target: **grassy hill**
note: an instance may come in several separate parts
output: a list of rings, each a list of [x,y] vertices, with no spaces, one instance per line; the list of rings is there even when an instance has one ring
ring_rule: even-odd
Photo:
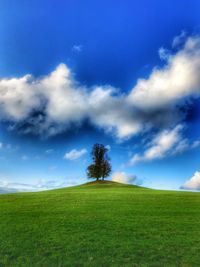
[[[36,193],[21,193],[6,195],[0,195],[0,266],[22,267],[39,266],[147,266],[199,266],[200,262],[200,193],[195,193],[152,190],[129,185],[125,185],[111,182],[95,182],[80,186]]]

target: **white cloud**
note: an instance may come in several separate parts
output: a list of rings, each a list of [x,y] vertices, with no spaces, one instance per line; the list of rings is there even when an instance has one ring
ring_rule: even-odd
[[[86,94],[83,88],[77,88],[75,82],[74,82],[70,71],[68,67],[64,64],[60,64],[55,71],[54,71],[48,76],[41,80],[40,85],[46,98],[48,101],[46,108],[46,110],[48,117],[51,121],[63,123],[61,122],[77,122],[81,120],[84,116],[87,108],[85,104],[86,102]]]
[[[54,135],[62,131],[68,127],[70,123],[79,123],[85,116],[87,107],[86,102],[86,95],[84,87],[79,88],[73,80],[73,78],[69,69],[66,65],[60,64],[55,70],[47,76],[43,77],[40,79],[34,79],[31,75],[27,75],[21,78],[5,79],[0,80],[0,103],[1,119],[6,119],[11,122],[9,129],[12,130],[18,128],[23,128],[23,132],[27,133],[32,132],[38,134]]]
[[[186,39],[187,33],[184,31],[182,31],[180,35],[176,36],[173,40],[172,45],[172,47],[176,48],[178,46],[184,43]]]
[[[38,96],[38,92],[35,81],[32,81],[32,79],[31,75],[24,75],[26,76],[20,78],[2,79],[0,81],[0,103],[1,117],[5,116],[12,120],[18,121],[19,120],[24,119],[29,115],[31,111],[35,108],[39,109],[39,108],[41,104],[40,99]]]
[[[74,149],[70,151],[65,153],[64,158],[64,159],[71,160],[75,160],[81,157],[87,153],[87,150],[86,149],[76,150],[78,149]]]
[[[132,183],[136,184],[138,180],[137,181],[137,176],[132,174],[130,174],[123,172],[116,172],[112,174],[112,181],[113,181],[121,183],[134,184]]]
[[[200,37],[191,37],[187,39],[187,40],[183,48],[175,54],[166,56],[163,50],[161,54],[163,59],[163,54],[165,55],[166,61],[166,65],[161,68],[155,68],[148,79],[139,79],[136,85],[131,92],[129,96],[129,100],[135,105],[140,108],[145,109],[151,109],[160,108],[166,105],[171,105],[175,104],[179,100],[184,99],[184,97],[199,96],[200,88]]]
[[[192,178],[191,178],[184,183],[181,187],[181,189],[194,190],[200,190],[200,172],[198,171],[196,171]]]
[[[154,68],[148,79],[139,79],[136,85],[128,94],[124,94],[115,88],[108,86],[96,86],[89,88],[83,86],[76,82],[70,70],[65,64],[61,64],[52,72],[48,75],[37,79],[29,75],[19,78],[4,78],[0,80],[0,120],[9,122],[9,130],[16,130],[26,134],[30,133],[45,136],[55,135],[67,130],[73,124],[74,127],[80,126],[85,120],[89,120],[91,124],[103,129],[107,132],[115,135],[120,139],[125,139],[137,134],[151,129],[160,127],[165,128],[172,127],[186,115],[177,108],[177,103],[184,105],[185,98],[199,97],[200,81],[200,37],[196,36],[187,38],[186,42],[180,50],[174,54],[163,48],[159,51],[161,58],[166,61],[165,66],[160,68]]]
[[[152,141],[148,142],[146,146],[148,148],[141,154],[136,154],[130,159],[129,163],[130,165],[134,165],[140,162],[150,161],[163,158],[174,155],[182,153],[188,150],[194,149],[200,147],[200,140],[195,140],[190,142],[188,139],[183,137],[182,132],[184,129],[183,125],[177,125],[176,127],[172,129],[164,130],[155,135]]]
[[[200,146],[200,140],[197,140],[193,142],[191,146],[192,148],[196,148]]]
[[[66,179],[59,180],[55,180],[39,179],[37,182],[29,184],[27,183],[23,183],[10,181],[7,179],[0,179],[0,194],[6,193],[25,192],[40,191],[52,189],[61,188],[70,186],[75,185],[80,183],[79,181]]]
[[[132,107],[129,106],[124,97],[117,94],[117,90],[111,87],[96,87],[90,95],[88,105],[89,103],[89,116],[91,123],[100,127],[106,130],[106,132],[112,133],[113,131],[116,132],[117,137],[121,139],[130,137],[130,136],[139,132],[142,126],[140,121],[137,120],[137,115],[133,113]]]
[[[181,152],[185,149],[187,145],[187,141],[183,138],[182,140],[181,131],[183,128],[180,124],[173,129],[171,130],[165,130],[161,132],[157,135],[154,138],[149,144],[148,142],[148,147],[144,153],[140,155],[141,154],[136,154],[131,158],[130,163],[131,164],[135,164],[139,162],[148,161],[149,161],[162,158],[170,154]]]
[[[161,47],[158,52],[160,59],[165,61],[168,60],[168,59],[170,55],[170,54],[169,50],[165,49],[162,47]]]
[[[107,150],[110,151],[111,150],[111,146],[110,145],[106,145],[105,148],[109,149]]]

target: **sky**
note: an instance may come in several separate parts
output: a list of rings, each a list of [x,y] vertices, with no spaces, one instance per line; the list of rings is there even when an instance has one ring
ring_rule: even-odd
[[[1,0],[0,5],[0,176],[0,193],[23,191],[37,191],[81,184],[87,181],[86,168],[91,162],[91,152],[93,144],[100,143],[107,146],[112,165],[112,173],[108,179],[115,181],[135,184],[156,189],[187,190],[200,191],[200,128],[199,124],[200,112],[200,3],[196,0],[157,1],[159,0],[123,1],[111,0],[107,1],[77,0],[59,1],[49,0],[11,1]]]

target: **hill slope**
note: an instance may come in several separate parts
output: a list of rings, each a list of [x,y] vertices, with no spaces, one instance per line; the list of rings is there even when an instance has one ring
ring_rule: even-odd
[[[133,186],[107,182],[94,182],[80,186],[37,193],[20,193],[0,196],[0,266],[87,266],[199,266],[200,258],[199,248],[200,244],[200,194],[193,193],[152,190]]]

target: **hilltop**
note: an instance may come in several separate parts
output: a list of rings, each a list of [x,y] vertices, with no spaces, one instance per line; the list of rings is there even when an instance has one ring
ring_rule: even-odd
[[[122,187],[143,188],[135,185],[122,183],[121,183],[113,181],[105,180],[99,180],[97,181],[88,182],[79,186],[83,187],[87,187],[98,188],[106,187],[107,188]]]
[[[135,186],[107,181],[99,181],[73,187],[34,193],[21,193],[6,195],[0,195],[0,212],[1,216],[0,225],[0,266],[84,266],[198,266],[200,261],[199,249],[200,245],[200,194],[183,192],[153,190]]]

